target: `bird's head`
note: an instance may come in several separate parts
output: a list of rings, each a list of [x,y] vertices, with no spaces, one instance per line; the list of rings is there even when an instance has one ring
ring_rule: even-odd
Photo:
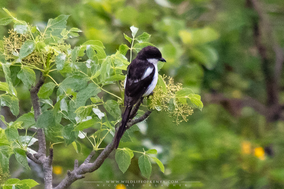
[[[148,46],[146,47],[145,47],[138,53],[137,58],[139,59],[146,60],[152,63],[157,63],[158,61],[165,62],[167,61],[163,58],[161,53],[158,48],[152,46]]]

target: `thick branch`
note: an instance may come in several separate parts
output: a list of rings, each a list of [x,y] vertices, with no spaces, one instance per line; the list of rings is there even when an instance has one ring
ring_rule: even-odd
[[[39,99],[37,95],[38,92],[40,88],[44,83],[44,79],[41,74],[38,82],[30,91],[31,96],[32,104],[34,110],[34,114],[35,120],[36,122],[38,118],[41,113],[40,105],[39,103]],[[38,129],[37,132],[38,144],[39,142],[38,158],[43,155],[46,156],[46,144],[45,137],[43,129]]]
[[[81,164],[78,168],[78,165],[76,161],[75,164],[73,172],[69,171],[66,177],[61,181],[59,185],[54,188],[55,189],[64,189],[69,187],[75,181],[84,177],[84,174],[93,172],[99,168],[103,163],[105,160],[114,149],[114,141],[115,137],[113,139],[100,154],[97,158],[93,163],[89,163],[89,162],[91,158],[94,154],[96,152],[92,151],[90,154],[86,159],[83,164]],[[144,120],[149,116],[151,112],[147,111],[144,115],[136,119],[132,120],[128,122],[128,128],[129,128],[135,124]],[[116,125],[121,125],[121,122]],[[132,113],[136,114],[137,110],[136,112]]]
[[[46,155],[46,142],[45,135],[43,129],[37,129],[37,135],[39,146],[39,148],[38,153],[33,156],[27,154],[30,159],[36,162],[40,162],[41,163],[43,167],[44,177],[44,181],[45,189],[51,189],[52,187],[52,169],[53,153],[53,149],[50,149],[48,158]],[[38,83],[30,90],[32,104],[34,111],[34,116],[36,122],[38,118],[41,114],[39,99],[37,95],[41,86],[44,84],[44,79],[41,72]],[[35,161],[35,157],[37,160],[39,161]]]

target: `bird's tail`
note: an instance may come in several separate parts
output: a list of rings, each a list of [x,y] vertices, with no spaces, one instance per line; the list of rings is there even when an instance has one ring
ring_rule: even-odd
[[[118,130],[115,136],[114,144],[116,149],[118,148],[120,140],[122,137],[127,128],[126,127],[129,117],[130,113],[132,109],[132,106],[130,107],[127,106],[122,116],[122,120],[121,125]]]

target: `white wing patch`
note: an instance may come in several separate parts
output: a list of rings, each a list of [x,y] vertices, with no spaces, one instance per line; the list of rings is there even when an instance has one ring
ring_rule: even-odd
[[[158,79],[158,71],[157,64],[154,64],[155,68],[155,71],[153,79],[151,83],[148,87],[146,91],[143,95],[144,97],[147,96],[152,93],[157,83]]]
[[[148,67],[141,79],[142,80],[149,76],[152,72],[154,68],[153,67],[149,67],[149,69]]]

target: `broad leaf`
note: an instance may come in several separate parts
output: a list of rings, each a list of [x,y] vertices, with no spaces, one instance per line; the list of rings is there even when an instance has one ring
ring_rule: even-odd
[[[143,33],[136,38],[136,39],[139,43],[146,42],[148,41],[151,36],[151,35],[145,32],[143,32]]]
[[[74,140],[75,141],[78,136],[78,134],[79,132],[74,130],[74,126],[73,124],[69,124],[69,125],[64,126],[62,130],[62,134],[66,144],[67,145],[71,144]]]
[[[139,168],[143,176],[149,179],[151,175],[152,169],[151,160],[150,162],[150,157],[147,155],[143,155],[139,157],[138,162]]]
[[[108,113],[112,115],[115,119],[119,119],[121,115],[121,111],[117,102],[113,100],[108,100],[104,105],[104,106]]]
[[[80,75],[76,74],[68,77],[62,81],[59,85],[59,90],[61,94],[65,94],[63,93],[67,91],[67,89],[70,89],[74,91],[78,91],[85,88],[87,86],[88,78],[82,75]]]
[[[15,141],[19,139],[19,135],[18,130],[14,127],[9,127],[5,129],[5,134],[8,140],[11,141]]]
[[[119,52],[125,56],[127,52],[129,49],[129,47],[127,45],[123,44],[119,46]]]
[[[9,158],[10,157],[6,156],[6,154],[1,151],[0,152],[0,161],[1,167],[3,172],[5,173],[9,172]]]
[[[83,131],[85,129],[92,127],[97,123],[95,122],[99,122],[99,119],[97,118],[93,119],[92,119],[82,122],[80,122],[75,128],[75,130],[79,131]]]
[[[162,162],[157,158],[155,157],[151,157],[157,164],[162,172],[164,173],[164,166]]]
[[[61,34],[61,33],[66,27],[67,20],[69,16],[67,15],[61,15],[53,19],[49,19],[45,30],[45,36],[47,40],[45,41],[48,43],[57,42],[56,38],[57,39],[59,39],[63,37]]]
[[[8,106],[13,114],[13,115],[17,116],[19,113],[19,101],[17,97],[7,94],[4,94],[0,96],[0,105],[3,106]]]
[[[36,127],[39,128],[47,128],[54,127],[55,125],[55,117],[53,113],[53,111],[49,110],[50,111],[46,111],[41,114],[38,118],[38,119],[36,123]]]
[[[16,160],[24,167],[24,168],[29,170],[30,168],[28,164],[26,153],[23,149],[17,148],[15,149],[14,150]]]
[[[5,76],[5,79],[9,86],[9,89],[10,93],[11,93],[16,96],[17,96],[17,92],[15,88],[14,89],[11,77],[10,65],[8,64],[2,64],[3,71]]]
[[[15,121],[18,122],[22,122],[22,127],[26,129],[30,128],[31,126],[35,126],[35,121],[34,114],[30,112],[25,114],[24,114]]]
[[[50,98],[49,97],[53,92],[53,90],[56,85],[56,84],[53,83],[53,82],[50,82],[43,84],[38,93],[38,97],[44,99]]]
[[[26,57],[32,53],[35,49],[35,45],[36,46],[33,40],[29,40],[25,41],[21,47],[19,55],[19,58],[22,59]]]
[[[21,180],[17,183],[23,185],[27,185],[30,189],[31,188],[35,186],[39,185],[39,183],[38,183],[32,179],[23,179],[25,180]]]
[[[115,159],[118,165],[120,170],[121,170],[124,174],[130,165],[131,163],[131,157],[128,151],[124,149],[118,149],[116,150]]]
[[[27,88],[29,88],[35,83],[36,77],[35,72],[31,69],[25,66],[23,66],[21,70],[17,75],[18,78],[23,82],[26,87],[27,85]]]
[[[66,55],[64,53],[60,53],[60,54],[56,56],[55,61],[57,70],[59,71],[63,69],[65,61],[66,61]]]
[[[128,35],[124,34],[124,37],[131,45],[132,41],[132,37],[131,39]]]
[[[13,21],[13,18],[9,17],[5,18],[0,19],[0,25],[7,25]]]

